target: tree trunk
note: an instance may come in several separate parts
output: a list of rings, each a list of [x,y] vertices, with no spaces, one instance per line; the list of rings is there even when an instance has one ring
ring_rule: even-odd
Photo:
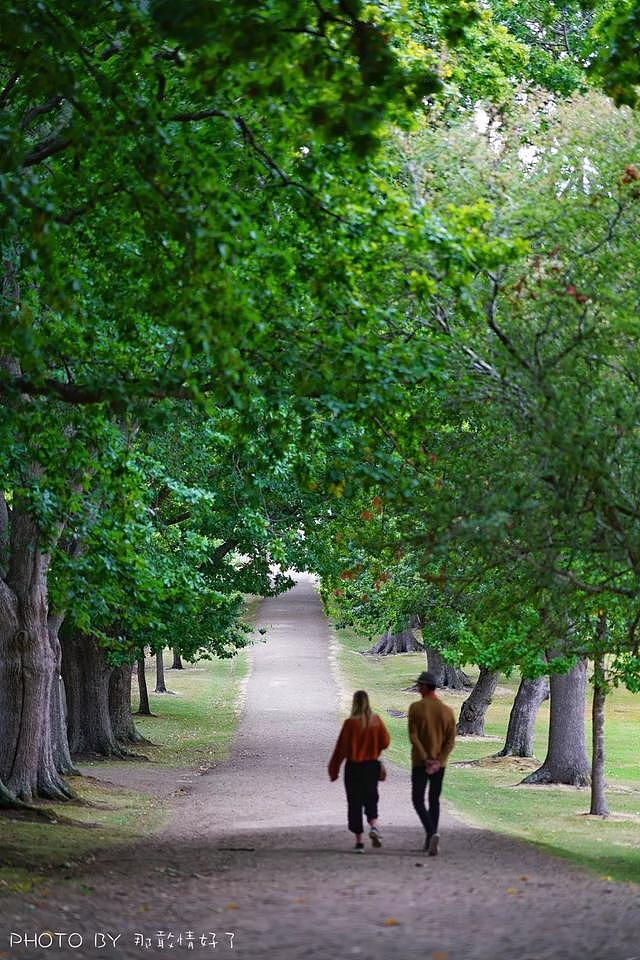
[[[463,702],[457,726],[457,735],[462,736],[483,736],[486,711],[491,701],[497,685],[499,675],[499,671],[490,671],[485,668],[481,667],[478,679],[469,697]]]
[[[163,650],[161,650],[156,653],[156,682],[155,693],[166,693],[168,692],[166,687],[164,671]]]
[[[6,577],[0,580],[0,749],[0,780],[11,795],[28,802],[36,795],[59,800],[70,798],[72,794],[55,767],[52,742],[51,717],[52,688],[56,674],[56,661],[49,637],[48,623],[47,580],[50,557],[40,549],[38,529],[32,519],[16,505],[11,509],[10,554]]]
[[[173,649],[173,661],[171,669],[182,670],[183,666],[180,653]]]
[[[139,694],[139,704],[138,715],[152,716],[150,708],[146,678],[145,659],[144,654],[137,659],[137,671]]]
[[[607,692],[605,677],[605,662],[603,654],[599,654],[595,657],[594,665],[592,712],[592,758],[590,815],[607,816],[609,812],[606,801],[604,772],[605,754],[605,742],[604,738],[605,722],[605,703]]]
[[[132,665],[125,663],[113,669],[110,678],[108,700],[112,727],[114,735],[121,744],[147,742],[137,731],[133,720],[131,704],[131,689]]]
[[[74,755],[97,755],[105,757],[123,757],[123,752],[117,741],[112,727],[109,709],[109,683],[113,668],[108,665],[103,651],[93,638],[71,631],[62,636],[63,652],[63,674],[67,699],[69,746]]]
[[[569,671],[563,675],[552,674],[550,678],[550,718],[548,751],[543,765],[523,780],[522,784],[537,784],[560,783],[584,787],[590,782],[590,768],[585,745],[585,720],[584,716],[587,667],[586,660],[581,660]]]
[[[434,674],[438,687],[445,687],[451,689],[461,690],[467,688],[471,688],[473,684],[470,678],[461,670],[446,662],[440,653],[434,647],[426,647],[427,659],[427,667],[430,672]]]
[[[62,673],[62,648],[59,636],[59,632],[64,619],[64,614],[49,614],[48,621],[49,638],[55,660],[55,671],[51,694],[51,721],[53,761],[58,772],[64,776],[81,775],[72,762],[68,738],[66,693]]]
[[[532,757],[534,753],[534,737],[536,716],[540,706],[549,696],[549,682],[548,677],[544,676],[534,679],[522,678],[510,714],[507,733],[504,748],[494,756],[501,757],[511,756],[522,757]]]
[[[377,655],[386,656],[400,653],[417,652],[423,650],[422,644],[416,638],[411,627],[407,627],[406,629],[398,633],[393,634],[388,630],[383,633],[379,639],[368,652],[369,655]]]
[[[9,508],[5,497],[0,490],[0,577],[5,578],[8,570],[10,555],[10,529]],[[0,370],[3,366],[0,362]]]

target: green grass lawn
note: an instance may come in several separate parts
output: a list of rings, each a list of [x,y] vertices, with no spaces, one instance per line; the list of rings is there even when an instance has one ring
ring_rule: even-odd
[[[464,821],[523,838],[549,851],[616,880],[640,882],[640,697],[618,688],[608,697],[606,735],[608,799],[611,817],[606,820],[585,816],[589,808],[589,791],[566,787],[518,786],[520,780],[539,764],[524,759],[487,760],[472,766],[461,763],[489,757],[501,748],[519,677],[502,678],[487,714],[484,740],[459,738],[447,770],[444,795]],[[425,667],[424,654],[405,654],[386,658],[362,656],[371,643],[347,630],[337,630],[335,652],[343,690],[342,709],[346,714],[353,689],[368,689],[373,706],[387,722],[392,741],[387,756],[399,765],[409,766],[409,749],[405,719],[390,717],[388,710],[405,712],[416,693],[404,691]],[[535,754],[540,761],[545,757],[548,728],[548,700],[540,709],[536,725]],[[442,698],[458,714],[461,703],[467,694],[442,693]],[[589,707],[584,714],[590,742]],[[478,671],[468,670],[474,679]]]
[[[135,717],[136,726],[141,734],[154,745],[141,745],[138,750],[153,760],[167,765],[207,767],[226,756],[237,724],[239,699],[248,668],[248,656],[245,650],[230,660],[199,661],[194,664],[186,664],[183,670],[169,670],[173,657],[165,650],[165,682],[170,694],[155,694],[155,660],[147,660],[147,680],[152,717]],[[138,701],[136,680],[134,679],[132,697],[135,710]]]

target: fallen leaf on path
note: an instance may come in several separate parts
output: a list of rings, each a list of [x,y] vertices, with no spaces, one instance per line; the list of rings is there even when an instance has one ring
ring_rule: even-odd
[[[303,898],[296,898],[291,902],[295,904],[300,904],[305,903],[305,899]]]
[[[528,881],[528,877],[526,876],[521,876],[520,879],[521,881],[526,882]]]
[[[399,925],[399,921],[393,917],[389,917],[383,921],[383,925],[389,927]]]
[[[238,904],[234,902],[231,902],[227,904],[226,909],[231,910],[235,910],[239,909]]]
[[[448,953],[444,951],[436,951],[431,953],[432,960],[447,960],[448,956]]]
[[[516,888],[510,887],[506,889],[506,893],[510,895],[515,895],[521,892]]]

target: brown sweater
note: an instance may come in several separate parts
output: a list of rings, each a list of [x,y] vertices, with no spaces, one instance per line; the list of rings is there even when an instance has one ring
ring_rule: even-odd
[[[427,759],[435,759],[444,767],[453,748],[455,740],[455,716],[451,709],[435,696],[426,696],[410,705],[408,715],[408,733],[412,745],[411,758],[412,766],[423,766]]]
[[[333,780],[337,779],[341,763],[345,759],[358,762],[378,759],[380,752],[388,747],[390,740],[389,735],[383,722],[377,714],[373,714],[370,723],[363,727],[360,717],[349,717],[344,722],[328,766],[329,777]]]

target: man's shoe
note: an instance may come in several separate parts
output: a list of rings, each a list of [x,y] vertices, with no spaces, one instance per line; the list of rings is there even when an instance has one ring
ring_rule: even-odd
[[[354,854],[355,853],[362,854],[364,853],[364,843],[360,842],[361,843],[356,843],[353,849]]]
[[[382,845],[382,838],[377,828],[375,827],[371,827],[369,832],[369,836],[371,840],[373,848],[380,848]]]
[[[439,839],[439,835],[435,832],[431,837],[429,841],[428,848],[428,856],[438,856]]]

